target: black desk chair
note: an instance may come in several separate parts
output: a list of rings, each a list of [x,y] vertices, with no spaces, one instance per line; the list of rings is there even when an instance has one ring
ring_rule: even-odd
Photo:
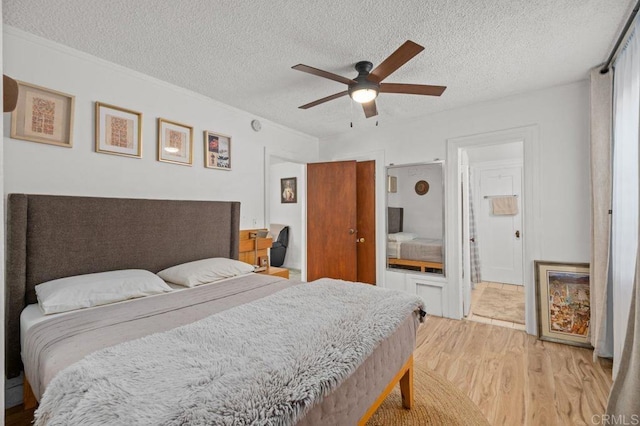
[[[283,265],[285,258],[287,248],[289,239],[289,227],[285,226],[279,233],[277,238],[275,242],[274,241],[270,250],[270,265],[275,267],[279,267]]]

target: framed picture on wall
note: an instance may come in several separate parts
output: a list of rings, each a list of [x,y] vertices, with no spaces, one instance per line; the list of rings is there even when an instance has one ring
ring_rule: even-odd
[[[579,346],[591,347],[589,340],[590,308],[590,284],[589,265],[581,263],[566,263],[535,261],[536,285],[538,312],[538,336],[541,340],[545,340]]]
[[[281,178],[281,203],[297,203],[297,177],[291,177],[289,178]]]
[[[75,96],[23,82],[18,81],[18,98],[16,107],[11,116],[11,124],[10,137],[12,138],[72,148],[73,121]]]
[[[141,158],[142,152],[142,113],[99,102],[95,102],[95,146],[96,152],[137,158]]]
[[[208,131],[204,131],[205,160],[205,167],[210,168],[226,170],[231,170],[231,137],[226,135],[219,134]]]
[[[193,162],[193,128],[190,126],[161,118],[158,118],[158,161],[183,165],[187,166],[191,166]]]

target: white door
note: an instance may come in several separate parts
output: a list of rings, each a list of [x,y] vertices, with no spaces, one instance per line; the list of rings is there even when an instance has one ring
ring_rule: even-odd
[[[478,239],[482,280],[503,283],[522,285],[523,281],[522,206],[522,193],[521,186],[522,166],[517,166],[506,167],[480,168],[475,171],[475,180],[477,184],[476,192],[478,211]],[[493,215],[491,207],[491,196],[515,195],[519,211],[516,215]]]

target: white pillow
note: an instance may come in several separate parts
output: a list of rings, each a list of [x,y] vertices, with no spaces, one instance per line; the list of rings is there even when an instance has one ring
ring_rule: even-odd
[[[44,314],[51,314],[102,305],[140,297],[173,291],[170,287],[156,275],[146,270],[118,270],[112,271],[68,277],[47,282],[35,286],[38,303]]]
[[[247,263],[236,260],[225,258],[210,258],[186,263],[174,266],[158,272],[158,276],[168,282],[181,285],[188,287],[193,287],[204,284],[249,273],[254,271],[254,266]]]
[[[416,234],[408,232],[400,232],[396,233],[392,233],[388,235],[389,242],[390,241],[395,241],[400,242],[409,241],[414,239],[418,236]]]

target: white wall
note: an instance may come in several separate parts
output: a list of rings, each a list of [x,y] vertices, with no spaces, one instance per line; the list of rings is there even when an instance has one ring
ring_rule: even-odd
[[[6,160],[4,194],[15,192],[74,195],[203,200],[232,200],[241,202],[241,228],[264,226],[265,184],[264,147],[268,145],[271,152],[285,151],[291,156],[318,158],[318,139],[262,119],[262,131],[254,132],[250,126],[251,120],[258,117],[195,93],[10,27],[4,26],[4,53],[5,73],[20,80],[75,95],[76,99],[73,149],[9,139],[9,115],[5,115],[4,152]],[[143,159],[134,159],[94,152],[94,101],[99,101],[143,112]],[[157,161],[156,125],[158,116],[194,126],[194,160],[192,168]],[[204,168],[203,130],[209,130],[232,136],[231,158],[232,170],[228,171]]]
[[[305,165],[288,162],[284,162],[270,165],[270,208],[269,217],[271,223],[287,225],[290,227],[289,234],[289,241],[285,261],[283,266],[287,268],[302,269],[302,253],[303,249],[302,244],[302,226],[306,193]],[[280,178],[297,177],[297,203],[281,203],[280,192]],[[278,237],[274,234],[274,240]]]
[[[416,165],[389,168],[388,174],[397,176],[397,193],[388,193],[387,200],[389,207],[403,207],[403,231],[415,233],[422,238],[433,238],[442,239],[444,227],[443,220],[444,197],[443,184],[443,171],[441,163],[434,164]],[[419,196],[415,190],[415,184],[421,180],[425,180],[430,185],[428,193]]]
[[[383,150],[386,161],[397,165],[445,158],[447,154],[447,140],[464,136],[475,135],[526,126],[537,126],[538,132],[536,151],[540,157],[538,188],[541,201],[535,212],[538,228],[535,236],[539,244],[536,256],[548,261],[588,262],[590,249],[588,116],[588,86],[586,81],[573,83],[447,111],[393,125],[384,125],[341,134],[320,141],[320,155],[322,159],[334,158],[341,150],[353,153]],[[449,305],[444,307],[443,314],[454,318],[461,316],[461,309],[457,309],[459,290],[452,288],[459,285],[457,278],[460,265],[447,262],[447,277],[442,290]],[[397,276],[398,272],[386,271],[384,285],[415,291],[416,276]],[[442,282],[435,278],[420,276],[421,280],[440,286]],[[447,211],[447,228],[454,212]],[[447,170],[458,165],[445,163]],[[437,99],[425,99],[425,102],[437,102]],[[384,209],[379,209],[378,214],[385,215]],[[384,245],[379,245],[378,250],[384,250]]]

